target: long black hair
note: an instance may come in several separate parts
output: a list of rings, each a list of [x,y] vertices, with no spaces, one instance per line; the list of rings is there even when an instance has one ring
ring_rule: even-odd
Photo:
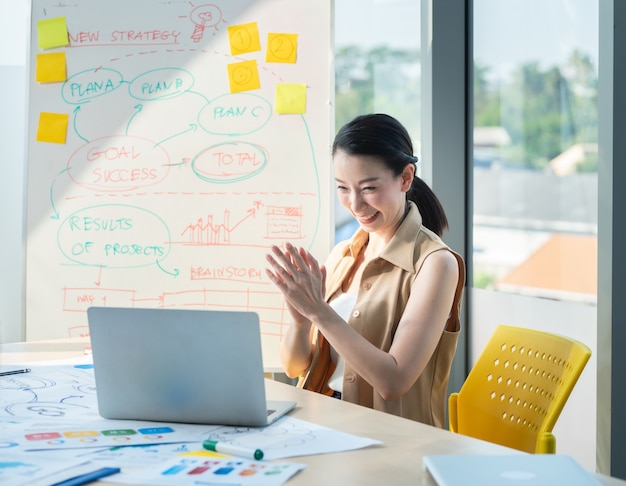
[[[418,159],[413,153],[413,145],[410,137],[404,126],[394,118],[385,114],[367,114],[358,116],[340,128],[333,143],[332,150],[333,157],[339,149],[349,155],[369,155],[379,157],[385,165],[396,177],[401,175],[407,164],[417,165]],[[448,221],[443,207],[434,192],[422,179],[415,175],[411,187],[407,193],[407,198],[416,204],[420,212],[424,226],[441,236],[448,227]]]

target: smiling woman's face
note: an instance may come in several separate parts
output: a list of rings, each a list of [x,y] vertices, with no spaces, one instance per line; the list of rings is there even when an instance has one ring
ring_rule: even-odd
[[[335,154],[333,159],[338,198],[341,204],[348,209],[358,222],[363,230],[376,234],[388,242],[392,237],[399,225],[405,213],[406,205],[406,193],[411,186],[414,175],[414,167],[409,163],[401,175],[396,177],[384,164],[382,160],[376,156],[358,155],[350,155],[339,149]]]

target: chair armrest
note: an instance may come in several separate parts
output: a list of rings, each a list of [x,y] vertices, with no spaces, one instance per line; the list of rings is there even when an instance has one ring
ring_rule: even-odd
[[[455,392],[450,394],[448,402],[449,429],[449,430],[453,432],[458,433],[458,417],[457,412],[458,414],[457,406],[458,394],[459,393]]]
[[[537,444],[536,453],[549,454],[556,454],[556,439],[554,435],[550,432],[543,432],[538,436]]]

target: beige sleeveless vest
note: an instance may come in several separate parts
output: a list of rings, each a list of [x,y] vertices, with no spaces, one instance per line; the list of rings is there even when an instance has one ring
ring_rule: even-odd
[[[398,399],[391,401],[386,401],[346,363],[344,373],[342,399],[354,403],[439,427],[445,427],[445,409],[447,401],[447,385],[460,331],[460,313],[463,289],[465,281],[465,267],[462,257],[448,248],[437,235],[422,226],[419,212],[414,204],[410,202],[410,210],[394,236],[378,258],[369,262],[363,272],[355,306],[347,323],[383,351],[389,351],[399,321],[408,300],[412,284],[425,258],[434,251],[452,251],[459,265],[459,278],[449,319],[435,351],[423,372],[408,392]],[[328,270],[326,300],[332,300],[368,238],[368,234],[360,229],[350,241],[334,249],[326,265]],[[310,369],[299,381],[298,386],[328,395],[333,394],[326,384],[334,369],[330,354],[330,345],[315,326],[312,330],[315,347],[315,352]]]

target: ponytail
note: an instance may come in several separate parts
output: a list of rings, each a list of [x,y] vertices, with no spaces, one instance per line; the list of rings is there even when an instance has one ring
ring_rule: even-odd
[[[441,237],[444,231],[448,229],[448,220],[440,201],[430,187],[419,177],[415,176],[410,189],[407,194],[407,199],[415,203],[422,217],[422,224]]]

